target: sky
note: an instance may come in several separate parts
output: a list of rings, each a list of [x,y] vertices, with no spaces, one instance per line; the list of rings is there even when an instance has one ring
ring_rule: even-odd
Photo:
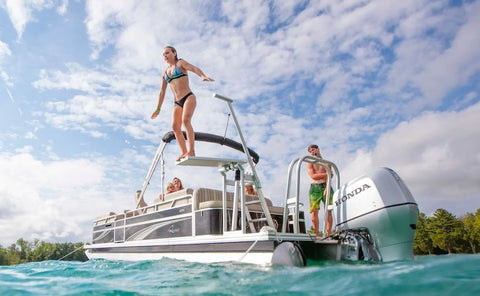
[[[459,217],[480,208],[480,33],[480,1],[407,0],[349,1],[259,1],[204,1],[116,0],[94,1],[66,0],[0,0],[0,246],[8,246],[19,238],[55,242],[90,242],[93,218],[111,211],[118,213],[134,208],[134,191],[141,189],[154,155],[163,135],[171,129],[172,92],[168,90],[160,115],[154,121],[149,118],[156,107],[162,72],[167,66],[162,57],[163,47],[173,45],[180,57],[203,70],[215,82],[204,82],[193,73],[189,73],[190,85],[197,98],[197,107],[192,121],[195,131],[211,133],[239,140],[226,104],[211,97],[214,92],[233,99],[233,108],[248,146],[261,156],[256,168],[265,195],[277,205],[284,203],[288,167],[292,160],[307,155],[307,145],[319,144],[324,158],[332,161],[339,167],[341,184],[379,167],[389,167],[396,171],[408,186],[423,213],[430,215],[440,207]],[[221,177],[216,169],[198,169],[176,166],[174,160],[181,152],[173,141],[167,148],[163,173],[158,169],[145,195],[146,202],[151,203],[161,190],[162,179],[167,182],[177,175],[188,188],[206,187],[221,188]],[[196,156],[214,157],[241,156],[219,147],[197,143]],[[301,182],[309,187],[306,169]],[[303,194],[303,204],[308,205],[307,196]]]

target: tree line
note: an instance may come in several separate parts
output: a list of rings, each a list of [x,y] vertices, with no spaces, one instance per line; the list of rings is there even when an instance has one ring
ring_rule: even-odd
[[[478,253],[480,245],[480,209],[477,209],[475,214],[470,213],[458,218],[444,209],[437,209],[431,217],[427,217],[424,213],[420,213],[417,225],[414,242],[414,255],[466,253]]]
[[[13,244],[6,248],[0,247],[0,265],[12,265],[30,262],[35,262],[47,260],[62,260],[87,261],[88,259],[84,253],[83,243],[51,243],[40,241],[37,239],[32,243],[20,238]]]
[[[413,246],[415,256],[416,255],[463,253],[477,253],[480,249],[480,209],[477,210],[475,214],[470,213],[458,218],[444,209],[437,209],[431,217],[427,217],[424,213],[420,213],[418,221]],[[20,238],[17,242],[11,245],[7,248],[0,247],[0,265],[10,265],[48,260],[63,260],[86,261],[89,260],[84,253],[83,243],[52,243],[36,240],[32,243]]]

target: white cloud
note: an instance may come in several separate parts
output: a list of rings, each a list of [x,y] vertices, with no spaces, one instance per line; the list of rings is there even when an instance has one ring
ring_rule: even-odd
[[[26,26],[28,22],[34,21],[33,12],[38,11],[45,9],[50,9],[55,6],[56,6],[59,1],[53,0],[5,0],[6,9],[9,15],[11,21],[17,33],[18,39],[20,40],[24,32]],[[59,7],[56,11],[60,14],[64,14],[67,6],[68,0],[62,0]]]
[[[429,112],[407,122],[401,123],[394,129],[386,133],[379,138],[376,147],[370,151],[359,151],[356,156],[343,171],[346,176],[347,180],[363,172],[378,166],[386,166],[396,170],[410,188],[419,205],[421,210],[429,214],[438,208],[445,208],[459,214],[465,214],[465,204],[472,211],[480,207],[479,195],[480,187],[480,133],[478,127],[480,123],[480,102],[462,111],[436,112]]]
[[[466,23],[461,26],[452,42],[450,47],[443,51],[437,56],[427,62],[424,69],[417,75],[413,76],[413,80],[418,80],[419,85],[427,100],[439,101],[453,88],[466,84],[472,75],[480,72],[480,63],[477,49],[480,48],[480,36],[477,29],[480,28],[480,2],[474,2],[465,8],[466,18]],[[443,25],[438,24],[439,28]]]
[[[86,160],[59,161],[43,162],[36,159],[26,149],[24,153],[13,155],[2,154],[0,160],[0,180],[1,178],[0,190],[2,198],[0,222],[0,244],[10,243],[21,237],[29,240],[35,238],[48,240],[69,235],[76,235],[80,234],[78,227],[78,211],[84,210],[88,212],[85,200],[93,198],[84,194],[92,193],[91,188],[97,186],[102,179],[104,173],[98,165]],[[96,191],[97,198],[100,193]]]
[[[2,65],[4,61],[7,57],[11,56],[12,53],[8,45],[0,40],[0,79],[2,79],[5,83],[8,86],[12,86],[11,80],[7,72],[2,69],[3,67],[3,65]]]
[[[11,56],[11,51],[8,45],[0,40],[0,63],[4,57],[7,56]]]
[[[39,79],[33,83],[34,87],[42,90],[47,89],[53,89],[76,90],[96,95],[106,91],[107,90],[111,92],[121,91],[122,87],[118,85],[117,76],[114,72],[103,69],[88,69],[76,63],[70,63],[66,65],[68,70],[66,72],[58,71],[47,72],[46,70],[41,70]]]
[[[31,146],[22,146],[24,147],[17,148],[15,151],[15,153],[22,154],[29,154],[35,149]]]
[[[398,44],[394,49],[396,59],[391,66],[388,76],[388,82],[385,86],[385,92],[394,98],[399,98],[409,104],[404,104],[405,112],[424,109],[426,106],[435,107],[441,104],[443,98],[454,88],[466,84],[472,75],[480,71],[477,53],[474,49],[479,44],[480,40],[475,30],[479,25],[479,15],[480,11],[479,4],[475,2],[459,8],[447,7],[447,3],[437,2],[430,5],[419,6],[416,11],[405,16],[404,20],[399,23],[396,29]],[[439,15],[438,11],[443,11]]]
[[[142,177],[138,178],[139,171],[125,165],[130,160],[137,163],[148,163],[144,157],[127,151],[118,158],[101,158],[91,155],[87,158],[81,158],[66,160],[39,160],[32,155],[33,150],[31,147],[23,149],[15,154],[0,154],[0,194],[1,198],[0,209],[0,244],[6,246],[21,237],[28,240],[38,239],[49,241],[89,241],[91,233],[91,222],[94,217],[113,210],[119,212],[133,207],[133,198],[135,190],[140,186]],[[114,182],[112,178],[118,178],[125,181],[120,183]]]
[[[92,58],[97,59],[99,54],[107,44],[115,42],[117,36],[115,36],[122,24],[119,15],[123,7],[123,11],[130,11],[134,8],[133,1],[87,1],[86,5],[86,9],[88,17],[86,21],[87,31],[89,35],[89,39],[94,43],[95,47],[92,53]]]

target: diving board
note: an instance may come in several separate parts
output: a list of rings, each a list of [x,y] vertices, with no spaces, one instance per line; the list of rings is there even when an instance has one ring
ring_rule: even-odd
[[[184,158],[183,158],[176,162],[176,165],[188,166],[192,166],[215,167],[222,167],[227,165],[236,164],[244,164],[248,161],[244,160],[236,159],[216,158],[202,157],[192,156],[188,156]]]

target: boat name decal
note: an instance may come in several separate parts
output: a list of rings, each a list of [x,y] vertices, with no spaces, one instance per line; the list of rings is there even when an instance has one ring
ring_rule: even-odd
[[[335,204],[337,207],[348,200],[348,199],[352,198],[357,195],[366,190],[370,188],[371,186],[367,184],[363,184],[362,186],[356,188],[349,193],[348,193],[345,195],[344,195],[339,199],[335,201]]]
[[[179,232],[180,230],[180,228],[177,228],[173,226],[175,225],[171,225],[168,230],[168,232],[172,234],[175,233]]]

